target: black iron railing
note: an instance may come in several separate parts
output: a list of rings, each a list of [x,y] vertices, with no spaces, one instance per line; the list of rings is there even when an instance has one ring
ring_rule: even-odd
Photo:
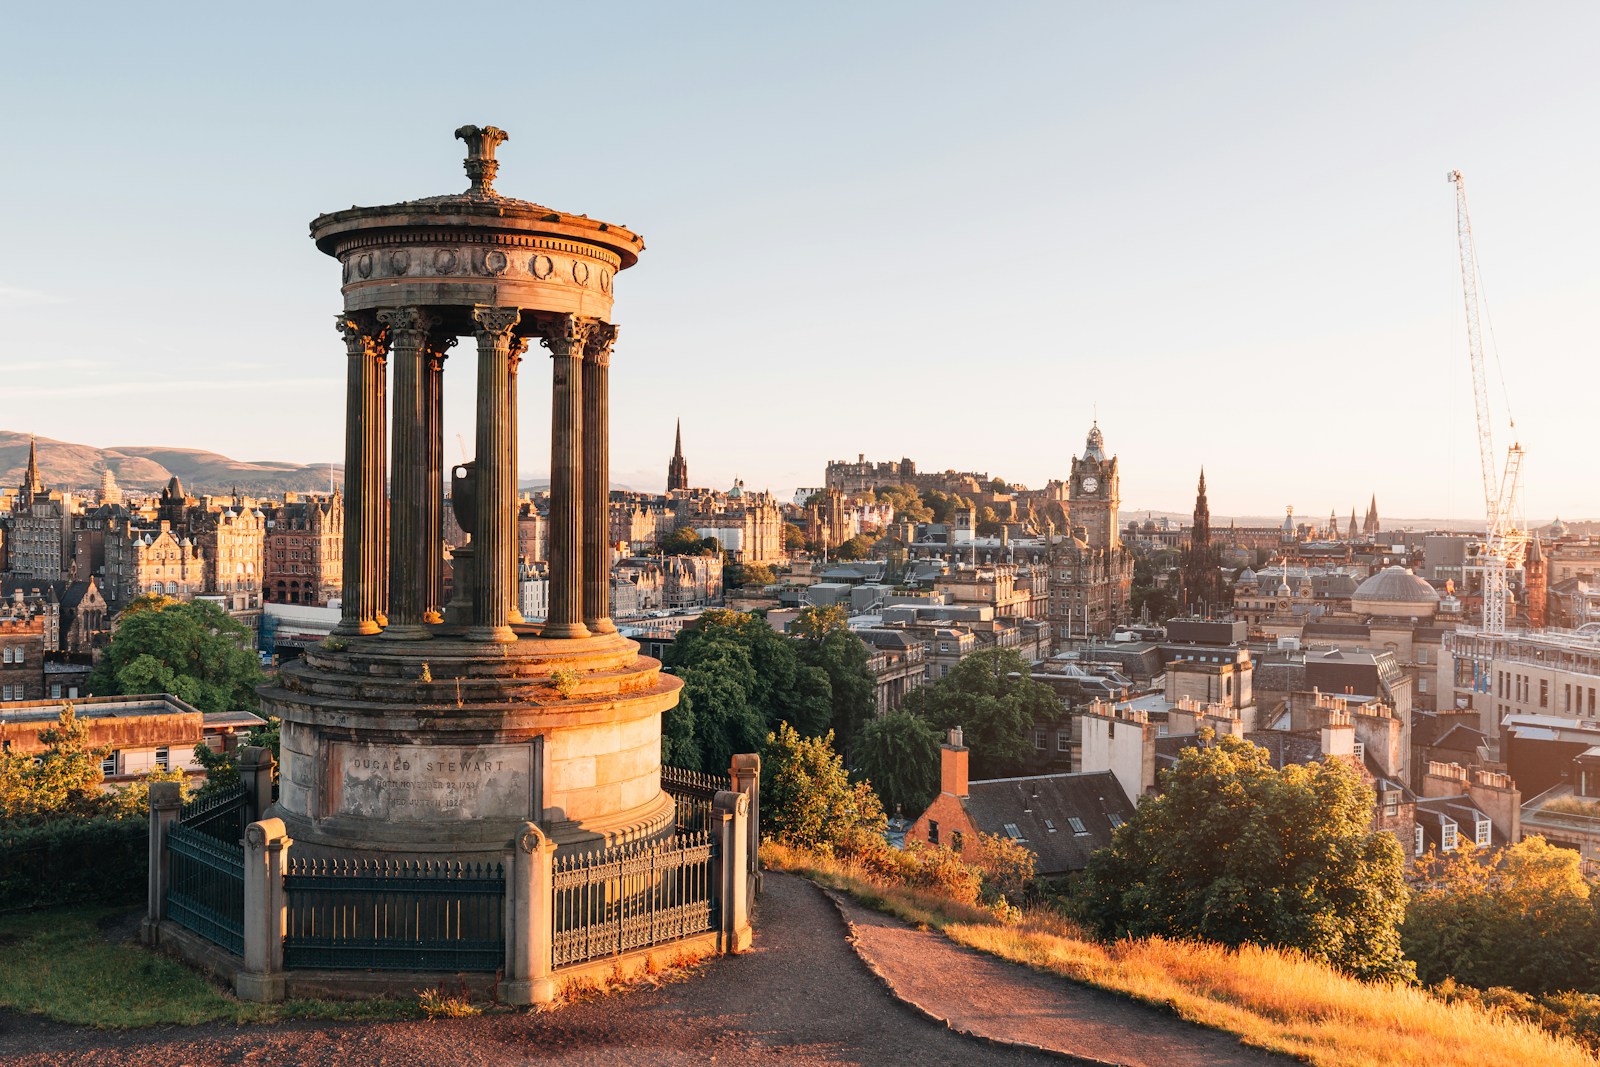
[[[284,963],[287,968],[361,969],[494,972],[503,966],[505,873],[502,865],[417,861],[291,859],[284,880],[287,908],[287,932],[284,942]]]
[[[182,825],[226,842],[237,843],[242,841],[249,816],[246,786],[241,783],[208,795],[202,794],[182,807],[178,821]]]
[[[717,910],[714,878],[717,842],[707,832],[694,832],[663,842],[635,843],[575,856],[557,857],[553,874],[554,939],[552,965],[558,967],[674,941],[715,929]]]
[[[668,766],[661,766],[661,787],[674,799],[676,807],[675,822],[677,833],[711,830],[712,826],[711,817],[714,799],[718,792],[733,789],[729,777],[715,775]]]
[[[174,922],[237,955],[243,954],[244,878],[244,849],[239,841],[223,840],[198,827],[186,825],[180,822],[168,829],[166,842],[169,853],[169,886],[166,899],[167,916]]]

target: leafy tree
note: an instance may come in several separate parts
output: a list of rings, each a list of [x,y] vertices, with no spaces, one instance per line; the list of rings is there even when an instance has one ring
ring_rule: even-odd
[[[240,781],[240,768],[238,750],[226,753],[214,750],[203,741],[193,748],[194,760],[205,770],[205,783],[199,791],[199,795],[206,795],[229,788]],[[274,760],[273,775],[276,782],[279,771],[280,753],[281,721],[272,717],[267,724],[253,727],[248,732],[242,744],[269,748]]]
[[[796,552],[804,550],[806,545],[806,539],[804,531],[797,524],[785,522],[783,526],[783,547],[786,552]]]
[[[891,504],[894,508],[897,520],[907,522],[927,522],[933,520],[933,512],[923,501],[914,485],[902,485],[879,487],[875,494],[878,502]]]
[[[791,722],[801,729],[819,733],[827,728],[833,709],[826,672],[800,662],[797,646],[752,614],[713,609],[679,634],[666,654],[665,665],[683,679],[685,701],[665,715],[663,724],[664,760],[678,766],[713,771],[727,767],[733,753],[756,751],[766,733],[779,722]]]
[[[170,693],[207,713],[255,707],[257,686],[263,679],[248,629],[216,605],[203,601],[186,602],[141,597],[122,614],[110,644],[88,681],[91,691],[104,694]]]
[[[867,719],[851,749],[854,771],[858,778],[870,781],[886,809],[914,818],[925,810],[937,794],[940,756],[940,736],[924,719],[910,712],[900,709]]]
[[[1014,649],[984,649],[963,659],[944,677],[909,694],[904,707],[921,716],[941,735],[957,725],[962,728],[975,772],[979,777],[999,777],[1016,769],[1019,763],[1033,752],[1032,732],[1036,722],[1051,720],[1062,715],[1063,705],[1050,688],[1031,679],[1029,666]]]
[[[1594,991],[1600,976],[1600,920],[1590,886],[1582,876],[1578,852],[1553,846],[1535,835],[1486,858],[1470,846],[1444,856],[1432,853],[1418,866],[1422,882],[1412,893],[1402,931],[1402,945],[1424,982],[1434,984],[1449,978],[1479,988],[1503,986],[1534,994],[1570,989]]]
[[[720,543],[713,537],[701,538],[695,528],[684,526],[677,529],[671,534],[659,540],[657,546],[659,552],[666,555],[699,556],[717,555],[722,551]]]
[[[139,783],[111,791],[104,788],[101,761],[110,751],[109,747],[88,747],[88,726],[77,718],[72,704],[65,704],[57,722],[40,731],[39,739],[47,748],[38,756],[0,752],[0,823],[35,824],[61,818],[78,819],[98,816],[137,817],[148,811],[148,781],[184,779],[181,771],[156,771]]]
[[[981,536],[989,537],[998,536],[1003,526],[994,508],[990,506],[985,506],[978,512],[976,527],[976,532]]]
[[[1002,478],[997,476],[992,479],[989,485],[991,492],[998,494],[1008,494],[1010,491],[1010,485]]]
[[[1266,750],[1241,739],[1226,736],[1199,747],[1185,749],[1173,769],[1162,774],[1162,794],[1142,801],[1131,820],[1116,831],[1112,845],[1091,856],[1079,897],[1082,917],[1104,937],[1151,936],[1204,939],[1234,946],[1251,943],[1291,948],[1370,979],[1408,979],[1414,969],[1401,955],[1399,925],[1405,911],[1402,852],[1392,834],[1370,830],[1373,794],[1352,765],[1338,759],[1274,770]]]
[[[802,665],[819,671],[826,680],[830,711],[828,721],[835,735],[842,739],[853,739],[863,722],[876,711],[876,680],[869,667],[869,654],[865,642],[849,628],[847,615],[841,606],[808,608],[798,616],[791,628],[799,661]]]
[[[835,548],[833,554],[838,560],[863,560],[872,558],[878,538],[870,534],[863,533],[849,539]]]
[[[726,566],[724,572],[724,587],[729,589],[745,585],[767,586],[775,582],[775,574],[771,565],[756,563],[752,564],[732,563]]]
[[[788,724],[782,724],[768,736],[762,753],[761,807],[763,828],[772,838],[798,847],[827,849],[857,833],[881,834],[887,824],[882,805],[868,783],[850,783],[840,756],[832,750],[833,734],[805,739]]]

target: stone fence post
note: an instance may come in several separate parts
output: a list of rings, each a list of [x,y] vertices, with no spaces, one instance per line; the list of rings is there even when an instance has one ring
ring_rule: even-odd
[[[744,794],[749,800],[748,837],[747,846],[751,898],[761,891],[761,870],[759,854],[760,834],[760,773],[761,763],[759,753],[746,753],[733,755],[730,776],[733,791]]]
[[[249,821],[265,820],[269,808],[273,802],[272,775],[275,763],[270,749],[262,746],[242,746],[239,750],[239,760],[241,780],[246,790],[246,800],[248,807]]]
[[[522,1006],[548,1003],[555,999],[555,985],[551,972],[554,927],[553,861],[557,846],[533,822],[526,822],[509,850],[505,864],[505,963],[501,994],[507,1004]]]
[[[719,790],[713,802],[712,825],[719,842],[716,882],[719,906],[719,932],[724,953],[740,953],[750,948],[752,936],[749,903],[748,847],[749,797],[743,793]]]
[[[281,819],[274,818],[252,822],[245,831],[244,884],[244,967],[234,978],[234,992],[240,999],[253,1002],[273,1002],[283,1000],[285,993],[285,978],[283,964],[283,943],[286,932],[286,898],[284,888],[284,869],[292,842]]]
[[[149,786],[149,826],[148,857],[147,913],[140,926],[140,941],[147,945],[155,945],[159,938],[159,925],[164,918],[167,892],[170,881],[170,864],[166,841],[168,832],[178,819],[182,805],[182,787],[180,782],[155,782]]]

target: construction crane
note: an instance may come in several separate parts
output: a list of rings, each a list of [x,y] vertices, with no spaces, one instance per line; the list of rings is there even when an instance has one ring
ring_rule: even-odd
[[[1462,173],[1453,170],[1446,176],[1456,190],[1457,232],[1467,326],[1467,335],[1475,400],[1479,450],[1484,492],[1486,528],[1484,541],[1471,547],[1481,570],[1483,602],[1482,624],[1485,634],[1505,633],[1510,572],[1522,566],[1528,537],[1517,521],[1523,448],[1514,440],[1507,452],[1503,467],[1497,463],[1480,325],[1479,272]],[[1514,421],[1507,419],[1514,433]]]

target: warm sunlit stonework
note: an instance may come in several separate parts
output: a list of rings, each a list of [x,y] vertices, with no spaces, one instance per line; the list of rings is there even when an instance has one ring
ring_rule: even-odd
[[[463,126],[455,135],[467,143],[467,192],[323,214],[310,227],[318,248],[341,263],[344,305],[335,322],[348,363],[343,617],[334,639],[283,669],[263,705],[283,720],[281,793],[276,810],[299,852],[375,852],[470,858],[496,855],[525,822],[536,821],[560,846],[631,840],[672,833],[673,801],[660,788],[660,713],[675,703],[680,684],[618,633],[608,617],[607,383],[616,328],[611,319],[615,277],[637,261],[643,241],[627,229],[496,193],[496,149],[507,135],[494,127]],[[540,625],[525,623],[517,609],[516,528],[517,417],[520,403],[544,402],[553,410],[550,616]],[[473,543],[455,552],[455,598],[445,604],[441,578],[442,368],[462,338],[476,365],[476,457],[453,471],[453,509]],[[526,356],[547,355],[549,392],[522,382]]]

